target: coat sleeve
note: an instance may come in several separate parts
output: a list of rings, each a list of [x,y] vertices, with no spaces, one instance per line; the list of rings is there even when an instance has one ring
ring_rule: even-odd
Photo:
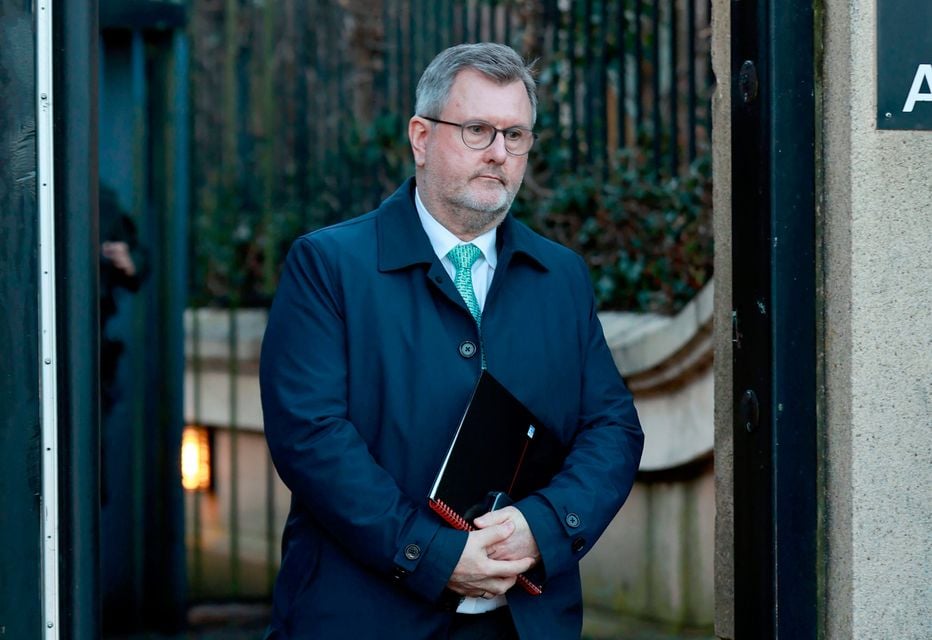
[[[575,436],[563,467],[546,488],[516,503],[528,522],[540,550],[543,568],[549,577],[574,568],[605,530],[630,493],[640,461],[644,438],[632,397],[621,378],[605,340],[585,264],[579,259],[583,274],[578,285],[588,290],[588,308],[580,312],[586,314],[580,325],[584,326],[580,407]]]
[[[399,582],[431,602],[439,599],[466,543],[466,534],[447,527],[422,504],[417,504],[402,492],[394,478],[376,462],[356,427],[348,420],[346,333],[340,289],[314,235],[298,239],[288,254],[263,341],[260,365],[260,379],[265,433],[275,468],[299,505],[359,563]]]

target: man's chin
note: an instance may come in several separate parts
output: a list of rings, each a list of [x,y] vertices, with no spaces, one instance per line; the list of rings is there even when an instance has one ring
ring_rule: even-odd
[[[502,186],[493,193],[489,193],[487,190],[483,193],[475,193],[466,199],[469,202],[463,202],[470,208],[474,210],[492,214],[499,214],[508,210],[513,199],[511,195]]]

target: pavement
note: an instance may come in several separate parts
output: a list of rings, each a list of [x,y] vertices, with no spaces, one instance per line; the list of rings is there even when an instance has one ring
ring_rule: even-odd
[[[188,629],[179,633],[169,634],[154,632],[138,632],[129,634],[105,635],[104,640],[261,640],[270,616],[270,607],[266,604],[236,603],[194,605],[188,612]]]
[[[676,628],[669,625],[636,618],[620,616],[617,612],[601,611],[588,606],[584,613],[584,622],[582,640],[716,640],[711,628],[701,629]]]
[[[188,615],[189,629],[175,634],[163,634],[155,632],[142,632],[120,635],[106,635],[104,640],[261,640],[269,615],[269,606],[264,604],[235,604],[205,604],[192,607]],[[715,636],[708,630],[673,629],[666,626],[643,621],[587,611],[585,628],[581,640],[715,640]]]

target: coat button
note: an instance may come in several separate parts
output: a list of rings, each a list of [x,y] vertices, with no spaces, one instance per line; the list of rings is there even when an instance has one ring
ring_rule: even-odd
[[[577,514],[573,513],[566,514],[565,520],[566,524],[571,528],[576,528],[580,526],[580,519]]]
[[[414,544],[410,544],[405,547],[404,552],[405,557],[409,560],[412,561],[416,560],[420,557],[421,551],[418,545]]]
[[[462,342],[459,346],[459,354],[464,358],[472,358],[476,354],[477,350],[476,344],[471,341],[466,340]]]
[[[576,553],[580,552],[585,546],[585,540],[580,537],[573,539],[572,546],[572,552]]]

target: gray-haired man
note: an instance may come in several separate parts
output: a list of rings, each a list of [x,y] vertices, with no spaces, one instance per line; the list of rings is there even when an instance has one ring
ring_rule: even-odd
[[[630,492],[644,440],[630,396],[617,372],[597,318],[587,268],[579,256],[535,234],[507,214],[521,183],[535,135],[536,88],[527,66],[511,48],[495,44],[475,44],[446,49],[427,67],[418,86],[417,109],[408,129],[417,172],[374,212],[298,239],[289,254],[262,347],[261,376],[266,433],[276,467],[293,494],[268,638],[579,638],[582,614],[578,561],[604,530]],[[477,379],[485,367],[559,436],[570,451],[562,469],[546,489],[474,521],[479,530],[467,534],[447,527],[427,506],[426,495]],[[544,594],[534,597],[515,587],[516,576],[534,566],[545,574]]]

